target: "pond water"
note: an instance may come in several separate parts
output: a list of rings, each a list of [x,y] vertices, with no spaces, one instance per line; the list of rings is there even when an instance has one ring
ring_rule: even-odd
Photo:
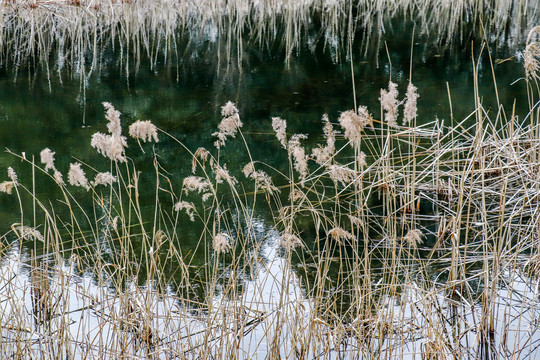
[[[223,61],[217,62],[211,49],[195,60],[189,58],[176,63],[161,63],[154,67],[148,61],[126,73],[115,59],[118,53],[108,52],[101,68],[87,77],[61,70],[48,72],[41,66],[19,69],[3,68],[0,74],[0,142],[4,148],[39,162],[39,152],[47,147],[55,151],[60,171],[65,173],[74,158],[93,165],[103,159],[90,145],[91,134],[105,129],[103,102],[111,102],[122,114],[122,120],[125,127],[134,121],[149,119],[160,128],[172,134],[193,151],[200,146],[211,148],[214,139],[211,135],[216,129],[220,119],[220,108],[228,101],[233,101],[239,109],[249,147],[254,158],[272,165],[277,165],[285,160],[271,128],[271,117],[278,116],[287,120],[289,132],[309,134],[308,145],[322,140],[322,115],[327,113],[334,124],[341,112],[352,109],[355,103],[350,62],[334,63],[330,51],[319,45],[314,53],[304,48],[286,63],[284,53],[278,49],[270,50],[254,47],[245,47],[241,67]],[[452,48],[436,46],[428,36],[415,36],[412,46],[413,24],[402,20],[389,26],[380,42],[371,45],[366,53],[360,40],[353,61],[354,80],[357,105],[366,105],[376,118],[380,117],[379,93],[381,88],[386,88],[389,80],[396,82],[403,96],[412,70],[412,81],[418,88],[419,125],[439,118],[449,124],[452,118],[462,120],[474,110],[474,62],[478,65],[479,93],[485,108],[493,114],[497,111],[496,90],[501,104],[510,110],[517,97],[516,113],[524,118],[528,105],[522,101],[525,90],[522,62],[517,48],[485,47],[481,39],[468,43],[454,44]],[[176,147],[166,140],[155,149],[164,163],[175,164],[168,169],[178,176],[186,175],[191,167],[191,159],[179,156]],[[3,197],[0,201],[3,232],[19,219],[18,205]],[[11,166],[27,178],[31,173],[10,154],[1,153],[0,168]],[[227,151],[235,152],[237,163],[228,165],[242,167],[248,160],[242,145],[232,143]],[[142,166],[151,166],[151,156],[141,156]],[[37,190],[40,195],[51,190],[41,183]],[[140,152],[130,149],[129,156],[139,156]]]
[[[7,60],[0,69],[0,143],[7,151],[0,153],[0,169],[13,168],[18,176],[17,194],[0,194],[0,274],[0,303],[6,303],[0,321],[13,346],[0,354],[16,353],[19,337],[28,335],[30,354],[55,343],[39,335],[61,333],[73,344],[85,343],[83,337],[99,339],[100,345],[81,346],[79,354],[101,354],[102,349],[129,343],[134,356],[148,356],[157,342],[139,338],[149,321],[159,342],[156,359],[185,355],[190,358],[222,352],[233,342],[246,352],[238,358],[261,357],[272,350],[287,358],[307,343],[306,357],[316,357],[317,350],[331,358],[354,358],[356,349],[378,350],[381,357],[414,358],[433,355],[437,346],[473,358],[508,351],[520,358],[538,355],[538,282],[526,270],[538,274],[540,261],[527,261],[528,254],[537,254],[536,217],[535,168],[526,126],[519,127],[531,113],[521,55],[526,39],[510,25],[492,37],[481,33],[476,25],[465,25],[450,37],[430,36],[408,17],[397,16],[382,23],[380,36],[368,36],[368,30],[358,27],[352,48],[338,50],[332,45],[340,41],[313,27],[291,54],[279,40],[258,44],[247,37],[225,49],[211,36],[194,41],[188,32],[177,34],[177,46],[187,51],[178,59],[156,56],[133,61],[119,46],[102,49],[98,67],[86,70],[59,63],[53,50],[48,64],[34,60],[16,67]],[[361,172],[355,167],[353,185],[315,179],[309,187],[309,205],[299,211],[288,229],[302,236],[304,249],[290,254],[282,245],[289,197],[290,156],[278,141],[272,127],[272,117],[287,119],[287,134],[307,134],[307,153],[325,141],[322,118],[326,113],[337,131],[340,113],[366,105],[376,122],[361,149],[368,152],[367,167],[377,164],[377,171],[362,173],[363,189],[349,195]],[[184,198],[181,181],[192,172],[193,152],[201,146],[218,155],[214,143],[222,106],[234,101],[243,123],[242,133],[219,151],[219,160],[239,181],[236,198],[230,189],[216,196],[212,205],[199,202],[204,221],[191,222],[186,214],[173,212],[175,202]],[[93,133],[108,131],[103,102],[109,102],[120,112],[124,135],[135,120],[150,120],[161,130],[158,144],[139,143],[129,138],[128,164],[117,167],[90,146]],[[64,189],[32,165],[45,147],[55,152],[56,167],[67,180],[70,163],[81,162],[87,174],[110,171],[122,174],[120,185],[94,192],[68,185]],[[390,81],[397,83],[402,100],[410,80],[419,89],[417,124],[426,128],[402,128],[386,134],[379,97]],[[502,134],[515,135],[505,121],[515,115],[517,149],[485,130],[486,143],[502,152],[469,146],[474,141],[477,101]],[[253,204],[253,184],[246,181],[241,169],[252,159],[264,164],[283,191],[274,197],[262,193]],[[417,174],[416,164],[430,158],[437,144],[447,145],[463,134],[464,146],[440,156],[446,167],[438,173]],[[219,254],[208,235],[226,230],[241,252]],[[423,246],[405,246],[406,231],[420,226],[427,234]],[[331,235],[330,224],[347,223],[356,231],[349,239]],[[42,230],[47,241],[17,235],[19,223]],[[378,184],[384,158],[403,150],[403,156],[388,161],[388,182]],[[515,165],[524,176],[500,181],[501,172]],[[347,215],[360,214],[378,225],[348,223]],[[354,154],[340,133],[341,155],[348,162]],[[112,217],[118,214],[128,219],[118,230]],[[499,183],[488,183],[494,178],[510,190],[499,199]],[[180,336],[191,344],[164,344]],[[482,150],[498,160],[481,162]],[[427,169],[439,169],[438,160],[423,166]],[[241,53],[226,57],[229,49],[242,49]],[[409,194],[416,209],[400,197]],[[488,326],[488,314],[501,314]],[[39,206],[54,210],[46,218]],[[500,203],[514,206],[515,216]],[[506,116],[495,120],[503,106]],[[466,195],[456,201],[454,192]],[[474,160],[460,168],[462,160]]]
[[[524,118],[528,108],[524,101],[525,85],[519,49],[483,43],[482,39],[476,37],[470,44],[460,43],[445,48],[427,35],[413,35],[414,23],[402,20],[387,23],[387,30],[382,38],[366,47],[360,35],[353,53],[352,70],[350,61],[334,62],[331,51],[320,45],[314,49],[300,48],[298,55],[286,60],[285,53],[278,48],[263,48],[245,45],[240,65],[215,58],[218,47],[210,47],[193,59],[188,56],[179,62],[152,63],[143,61],[137,68],[123,69],[118,53],[111,50],[105,53],[101,67],[87,76],[60,69],[48,71],[42,66],[3,69],[0,75],[0,142],[4,148],[39,164],[39,152],[46,147],[56,152],[56,166],[66,179],[70,163],[77,161],[95,167],[99,171],[110,171],[110,164],[89,145],[92,133],[107,131],[102,102],[110,102],[120,112],[125,134],[129,124],[136,120],[150,120],[159,128],[171,134],[193,152],[199,147],[213,148],[214,133],[220,120],[220,108],[229,100],[237,105],[244,125],[243,130],[252,158],[283,171],[287,170],[287,157],[272,131],[271,118],[277,116],[287,120],[288,132],[308,134],[307,147],[323,141],[321,116],[327,113],[334,124],[342,111],[354,109],[354,104],[366,106],[377,120],[381,115],[379,100],[380,89],[385,88],[390,80],[397,83],[403,97],[412,70],[412,81],[418,88],[418,125],[439,119],[447,123],[464,119],[474,111],[474,65],[478,68],[478,90],[485,109],[493,115],[498,109],[496,93],[502,106],[510,110],[516,100],[516,114]],[[144,184],[151,184],[155,178],[152,151],[156,153],[161,164],[169,173],[173,190],[180,192],[182,179],[190,174],[192,158],[173,141],[163,136],[154,148],[145,145],[143,153],[136,144],[127,149],[127,155],[134,159]],[[3,195],[0,200],[1,233],[9,232],[11,224],[21,222],[19,203]],[[227,165],[237,175],[250,158],[241,141],[230,141],[222,153],[230,159]],[[33,186],[31,166],[5,151],[0,156],[0,168],[12,167],[30,190]],[[184,224],[180,237],[183,249],[188,253],[198,248],[199,236],[203,229],[199,223]],[[39,201],[56,203],[60,195],[56,183],[37,179],[35,190]],[[153,191],[140,194],[145,221],[150,223],[155,211]],[[258,216],[271,222],[272,215],[263,205],[256,210]],[[32,214],[34,201],[28,200],[23,205],[25,214]],[[201,265],[206,261],[202,253],[192,260]],[[164,206],[173,206],[168,199],[162,199]],[[134,240],[136,249],[143,249],[138,240]],[[69,210],[59,207],[59,215]],[[465,123],[474,124],[474,116]],[[144,283],[144,272],[138,275]],[[353,94],[353,75],[356,98]]]

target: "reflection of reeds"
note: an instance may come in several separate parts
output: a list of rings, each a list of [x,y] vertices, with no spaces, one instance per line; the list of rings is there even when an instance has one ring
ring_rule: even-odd
[[[121,139],[122,151],[107,157],[106,169],[93,168],[81,161],[71,165],[70,185],[57,181],[52,149],[41,152],[42,167],[19,156],[42,179],[58,185],[61,202],[42,203],[26,179],[12,169],[8,174],[17,191],[8,195],[32,203],[33,216],[21,213],[21,222],[2,238],[6,265],[0,269],[0,325],[4,339],[0,351],[3,357],[31,358],[44,349],[50,357],[83,358],[250,358],[261,352],[275,358],[358,357],[372,355],[381,358],[415,356],[432,359],[441,357],[470,358],[493,352],[515,359],[539,354],[528,345],[540,341],[535,320],[540,314],[535,288],[538,275],[540,205],[538,107],[534,100],[525,120],[507,116],[502,107],[493,115],[478,102],[470,117],[445,127],[437,120],[416,125],[415,90],[409,82],[405,99],[399,99],[396,84],[382,94],[379,114],[364,107],[340,114],[341,134],[328,116],[323,116],[324,136],[322,144],[306,150],[300,134],[287,134],[287,121],[275,117],[266,127],[275,131],[275,149],[282,151],[284,167],[277,169],[253,158],[246,145],[248,164],[235,166],[226,149],[234,141],[246,146],[238,111],[232,102],[224,106],[215,149],[192,149],[149,122],[137,122],[129,133],[133,139],[122,138],[119,112],[106,103],[110,139]],[[147,181],[124,151],[127,142],[156,141],[160,135],[193,160],[191,174],[183,179],[174,178],[156,154],[151,158],[154,182]],[[194,222],[202,224],[193,240],[181,235],[192,229]],[[151,211],[143,211],[142,197],[151,193]],[[24,258],[22,244],[33,249],[29,264]],[[29,290],[24,287],[24,268],[29,267]],[[271,215],[265,219],[256,212],[264,205]],[[406,105],[401,119],[397,107]],[[105,148],[95,147],[106,156]],[[68,263],[61,255],[70,254]]]
[[[191,56],[203,52],[209,42],[214,45],[211,55],[219,61],[235,59],[241,64],[240,54],[245,46],[258,45],[262,47],[276,43],[282,44],[286,57],[291,57],[304,43],[311,43],[313,47],[320,40],[336,60],[342,58],[349,42],[363,36],[363,45],[380,38],[386,27],[385,21],[399,15],[417,22],[421,33],[434,35],[440,45],[450,43],[455,39],[468,38],[469,33],[488,33],[501,43],[515,48],[517,40],[524,38],[527,25],[538,21],[539,2],[514,0],[481,1],[469,0],[450,1],[442,0],[419,1],[361,0],[266,0],[262,1],[240,0],[230,1],[204,0],[192,1],[184,0],[122,1],[100,0],[56,1],[5,1],[0,9],[3,25],[1,29],[0,58],[3,64],[11,63],[16,67],[33,63],[36,58],[44,63],[49,73],[52,68],[71,68],[78,73],[91,72],[103,63],[110,61],[105,54],[112,47],[120,52],[122,66],[126,69],[138,67],[145,57],[154,65],[163,58],[175,62],[188,52]],[[50,59],[55,59],[53,66],[49,66]],[[348,16],[355,16],[350,22]]]

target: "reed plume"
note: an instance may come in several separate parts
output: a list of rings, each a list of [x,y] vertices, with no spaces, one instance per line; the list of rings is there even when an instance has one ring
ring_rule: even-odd
[[[379,100],[384,111],[384,117],[385,121],[389,127],[397,128],[399,127],[397,122],[398,114],[398,108],[400,104],[398,100],[398,95],[397,84],[390,81],[388,85],[388,90],[382,89],[380,91],[380,96]]]
[[[282,248],[287,252],[290,252],[297,248],[301,248],[305,247],[301,239],[297,236],[288,232],[283,232],[285,233],[281,234],[279,245]]]
[[[240,119],[239,113],[234,103],[229,101],[222,107],[221,112],[223,118],[218,126],[218,132],[215,132],[211,135],[217,137],[217,139],[214,143],[214,146],[218,149],[225,145],[225,140],[229,137],[235,138],[237,132],[243,125]]]
[[[214,251],[218,254],[228,252],[232,247],[232,246],[229,239],[230,238],[227,234],[222,232],[215,235],[213,239],[213,247]]]
[[[88,180],[86,177],[85,173],[82,169],[80,163],[74,163],[70,164],[70,169],[68,173],[68,182],[73,186],[77,186],[85,188],[87,190],[91,189],[90,188]]]
[[[404,108],[403,113],[403,125],[408,125],[411,121],[417,117],[417,100],[419,96],[417,89],[410,81],[407,88]]]
[[[48,148],[44,148],[40,153],[40,157],[41,163],[45,164],[45,171],[48,171],[49,169],[56,170],[54,163],[55,159],[54,158],[55,152],[52,151]]]
[[[138,120],[129,126],[129,134],[132,138],[139,139],[145,142],[150,141],[159,142],[157,133],[157,129],[155,125],[149,120],[144,121]]]
[[[175,211],[178,212],[185,210],[186,213],[189,217],[192,222],[195,220],[195,207],[193,203],[184,201],[178,201],[174,206]]]
[[[287,125],[286,120],[282,119],[278,117],[273,117],[272,120],[272,127],[275,133],[277,138],[281,144],[284,149],[287,149],[287,138],[286,131]]]

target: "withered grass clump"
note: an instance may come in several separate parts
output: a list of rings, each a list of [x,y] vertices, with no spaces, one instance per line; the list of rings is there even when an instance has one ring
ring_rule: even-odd
[[[538,1],[508,0],[485,1],[465,0],[394,1],[390,0],[232,0],[124,0],[70,0],[48,1],[19,0],[3,2],[0,11],[2,22],[0,33],[0,64],[18,67],[42,62],[48,74],[66,68],[77,74],[89,74],[97,70],[101,64],[107,62],[107,50],[112,49],[118,50],[123,70],[137,69],[144,60],[148,60],[154,68],[162,59],[179,62],[185,53],[203,55],[208,42],[216,46],[210,50],[213,58],[236,62],[240,65],[243,60],[234,58],[247,46],[270,46],[276,42],[282,45],[287,59],[294,55],[304,43],[322,41],[336,62],[345,58],[351,41],[364,36],[363,44],[379,41],[388,26],[382,19],[391,19],[398,16],[415,21],[421,33],[432,35],[439,45],[450,44],[456,39],[466,39],[471,34],[488,33],[502,45],[517,48],[517,41],[524,38],[529,24],[538,22],[540,5]]]
[[[538,323],[540,304],[538,297],[540,186],[539,176],[540,118],[534,79],[528,76],[526,100],[531,106],[524,119],[499,107],[495,113],[486,110],[478,99],[470,117],[446,125],[436,119],[417,126],[416,91],[413,84],[392,84],[380,94],[380,110],[363,107],[343,112],[336,120],[323,114],[323,135],[318,144],[306,148],[303,134],[287,134],[287,120],[273,117],[266,125],[277,151],[282,151],[283,168],[274,168],[252,157],[235,104],[227,103],[222,109],[222,120],[217,126],[218,147],[193,149],[150,122],[135,122],[129,138],[123,137],[119,111],[105,103],[108,134],[97,133],[121,144],[122,151],[106,157],[106,164],[90,165],[82,159],[69,165],[68,184],[56,180],[56,172],[67,171],[54,163],[55,152],[47,147],[41,153],[39,165],[21,154],[9,169],[0,194],[20,203],[21,217],[2,238],[0,276],[0,355],[6,358],[139,358],[225,359],[272,358],[469,358],[500,357],[516,359],[540,357]],[[142,172],[124,150],[131,143],[155,148],[171,142],[193,162],[182,179],[174,174],[155,152],[143,152],[152,165]],[[59,201],[42,201],[35,191],[35,181],[15,172],[27,165],[37,179],[57,184]],[[247,164],[234,164],[225,148],[234,142],[246,151]],[[151,211],[143,210],[142,196],[151,197]],[[408,86],[405,98],[399,101],[397,88]],[[257,213],[263,205],[270,215]],[[107,155],[102,147],[96,146],[97,152]]]

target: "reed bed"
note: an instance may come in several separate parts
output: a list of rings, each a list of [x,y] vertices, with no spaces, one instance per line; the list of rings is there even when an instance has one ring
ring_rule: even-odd
[[[192,149],[150,121],[135,121],[126,129],[114,104],[104,103],[106,125],[88,141],[105,160],[92,165],[74,158],[68,169],[56,164],[54,149],[45,148],[40,154],[12,154],[16,160],[0,186],[1,193],[20,205],[20,219],[1,237],[0,296],[1,358],[157,358],[161,359],[340,358],[459,358],[535,358],[540,351],[539,309],[540,242],[539,238],[540,74],[540,27],[535,27],[527,37],[524,59],[527,93],[521,97],[530,107],[524,119],[499,105],[495,112],[485,109],[475,86],[475,107],[468,117],[444,122],[437,119],[417,125],[417,91],[413,84],[390,84],[379,93],[380,109],[358,108],[342,112],[337,120],[322,115],[323,136],[318,146],[304,146],[307,135],[287,132],[287,120],[275,117],[265,126],[275,136],[275,150],[281,149],[284,167],[273,167],[252,157],[242,126],[244,121],[234,103],[223,104],[212,147]],[[165,142],[192,160],[191,174],[176,179],[155,150]],[[49,6],[76,11],[90,11],[87,4],[32,3],[24,11],[43,11]],[[58,197],[51,202],[37,196],[36,183],[56,183]],[[232,142],[251,160],[238,169],[236,152],[228,152]],[[140,149],[151,166],[138,163],[126,151],[126,147]],[[119,6],[143,6],[143,2],[123,3],[92,3],[111,12]],[[185,248],[183,233],[199,228],[193,249]],[[144,210],[143,197],[152,199],[151,211]],[[270,220],[257,213],[261,206],[271,214]],[[405,97],[397,89],[406,85]]]
[[[312,52],[320,43],[337,62],[350,56],[349,46],[355,42],[361,52],[367,53],[373,43],[377,49],[382,35],[390,25],[389,20],[397,17],[411,20],[422,34],[429,36],[441,47],[465,41],[475,36],[496,42],[498,46],[517,49],[532,23],[537,23],[540,6],[538,1],[505,0],[487,1],[463,0],[456,1],[436,0],[426,1],[306,0],[222,1],[208,0],[192,1],[160,0],[154,1],[132,0],[60,0],[56,1],[15,0],[4,1],[0,9],[2,24],[0,38],[0,62],[4,66],[16,69],[21,67],[42,68],[50,74],[67,68],[73,74],[89,76],[104,64],[117,60],[126,73],[148,61],[153,68],[157,63],[180,64],[187,59],[210,57],[224,63],[231,62],[241,66],[243,49],[248,47],[281,48],[287,59],[303,49],[305,43]],[[114,57],[109,56],[112,50]]]

